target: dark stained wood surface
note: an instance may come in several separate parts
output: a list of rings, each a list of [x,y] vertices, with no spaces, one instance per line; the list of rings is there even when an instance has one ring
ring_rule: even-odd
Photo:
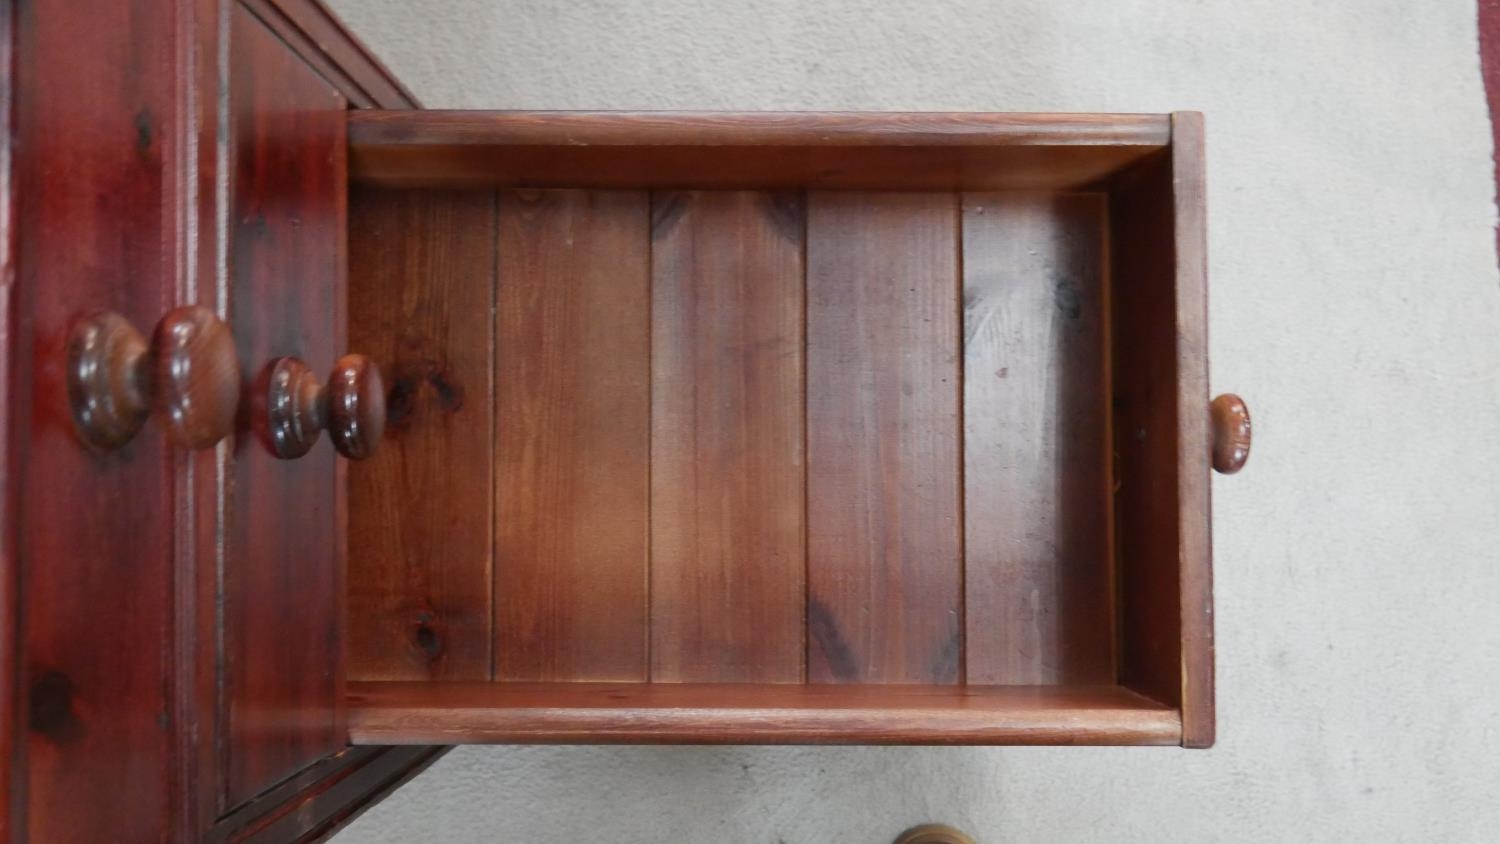
[[[351,685],[350,731],[355,744],[462,743],[925,744],[1176,744],[1182,735],[1177,711],[1117,686],[1011,686],[706,684],[506,683],[415,683],[360,683]]]
[[[227,236],[237,173],[222,167],[220,58],[229,76],[256,75],[255,51],[229,50],[227,20],[240,3],[212,1],[82,3],[0,2],[0,225],[0,370],[5,381],[0,410],[0,613],[13,621],[0,632],[0,757],[0,786],[8,803],[0,812],[0,839],[42,841],[197,840],[222,810],[225,737],[218,713],[220,579],[231,444],[192,453],[165,445],[160,425],[149,425],[129,444],[107,456],[88,453],[72,434],[63,387],[62,342],[68,321],[92,310],[113,310],[146,332],[174,306],[200,304],[223,316],[234,284]],[[196,376],[162,356],[156,392],[165,410],[179,410],[189,446],[217,439],[221,419],[205,420]],[[296,190],[258,195],[294,228],[303,224]],[[272,113],[253,130],[293,144],[297,121]],[[326,129],[338,137],[323,152],[342,151],[343,100],[326,97]],[[227,379],[209,379],[237,402],[240,368],[228,366]],[[325,159],[312,175],[342,179],[341,157]],[[159,386],[187,373],[181,402]],[[328,534],[342,534],[336,512],[299,516],[328,521]],[[343,696],[331,686],[324,698],[330,714],[341,709]],[[338,603],[317,613],[323,624],[338,627]],[[329,17],[317,38],[331,45],[340,35]],[[295,607],[279,607],[266,621],[278,625]],[[264,313],[263,327],[284,322],[285,313]],[[191,342],[196,335],[174,333],[159,339]],[[333,286],[326,307],[342,300],[343,290]],[[11,137],[19,141],[12,176]],[[330,651],[326,636],[310,648]]]
[[[326,840],[371,806],[427,768],[447,751],[446,747],[403,746],[369,747],[349,747],[323,760],[218,821],[204,838],[209,842],[261,842],[265,844]]]
[[[644,192],[543,191],[501,193],[499,201],[496,448],[495,675],[499,680],[643,680],[647,675],[647,569],[650,429],[649,200]]]
[[[407,185],[488,185],[526,187],[566,187],[767,189],[809,187],[847,189],[1057,189],[1089,185],[1164,147],[1170,134],[1166,115],[1096,115],[889,113],[884,114],[544,112],[371,112],[351,115],[351,164],[356,180]]]
[[[487,679],[491,676],[494,445],[493,320],[495,289],[496,216],[494,192],[387,191],[360,188],[350,194],[350,347],[366,351],[386,375],[389,401],[386,439],[371,459],[349,467],[349,677],[360,680]]]
[[[15,170],[15,105],[14,38],[16,34],[12,1],[0,2],[0,394],[6,398],[0,409],[0,616],[14,621],[0,625],[0,761],[0,801],[0,841],[14,841],[22,821],[19,783],[25,780],[24,770],[18,770],[20,763],[17,706],[20,697],[17,666],[20,654],[18,614],[20,505],[22,494],[17,466],[23,444],[13,436],[21,427],[20,417],[30,411],[20,369],[28,360],[22,350],[11,347],[20,337],[17,273],[17,182]]]
[[[1113,681],[1113,573],[1110,548],[1111,497],[1105,281],[1105,204],[1101,194],[967,194],[963,206],[964,344],[964,479],[967,682],[1007,684],[1097,683]]]
[[[959,236],[958,199],[954,194],[812,193],[807,202],[808,681],[818,683],[957,683],[962,681],[963,631],[960,421]]]
[[[236,0],[258,17],[294,52],[321,75],[347,99],[351,107],[365,109],[420,109],[416,98],[350,30],[346,29],[321,0]]]
[[[5,482],[16,529],[12,559],[6,552],[7,633],[5,725],[6,830],[16,841],[166,840],[169,836],[174,712],[170,695],[172,586],[173,503],[165,440],[154,430],[108,456],[90,453],[73,434],[62,364],[68,323],[91,310],[112,309],[137,326],[152,326],[175,300],[175,276],[166,247],[175,237],[165,177],[175,130],[170,30],[144,1],[100,4],[86,11],[61,0],[0,6],[16,50],[3,75],[15,83],[7,119],[14,120],[14,234],[7,232],[5,273],[14,273],[13,329],[3,338],[11,358],[4,404],[9,436]]]
[[[803,283],[804,211],[801,195],[756,192],[660,193],[653,196],[652,265],[651,634],[651,679],[660,682],[801,682],[804,674],[804,574]]]
[[[343,567],[340,513],[342,489],[332,447],[325,445],[295,460],[278,460],[255,437],[238,437],[228,480],[231,496],[226,525],[222,809],[231,809],[343,746],[341,699]],[[328,371],[341,347],[345,210],[343,98],[251,15],[237,7],[232,15],[230,49],[237,72],[232,76],[229,102],[234,140],[234,189],[230,224],[233,328],[247,385],[254,382],[263,367],[279,356],[298,356],[316,371]]]
[[[1128,175],[1111,192],[1111,249],[1114,296],[1114,442],[1119,456],[1116,494],[1121,624],[1120,681],[1140,692],[1183,709],[1184,745],[1204,748],[1214,741],[1212,588],[1209,525],[1209,463],[1202,126],[1201,114],[1174,114],[1174,148]]]

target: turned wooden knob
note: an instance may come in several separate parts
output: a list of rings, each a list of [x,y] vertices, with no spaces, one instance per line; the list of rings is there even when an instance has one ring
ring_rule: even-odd
[[[294,459],[307,453],[316,442],[322,430],[327,429],[336,450],[351,460],[370,457],[383,433],[385,422],[385,398],[383,384],[377,367],[366,356],[351,354],[338,359],[327,385],[321,384],[310,368],[297,357],[284,357],[272,360],[255,386],[256,406],[253,414],[255,428],[272,454],[283,459]]]
[[[173,309],[158,323],[149,344],[124,316],[104,311],[75,321],[67,341],[67,381],[70,406],[78,435],[85,443],[103,452],[117,449],[133,438],[153,411],[173,444],[194,449],[210,448],[233,430],[239,395],[238,361],[230,329],[210,310],[196,305]]]
[[[1211,402],[1212,464],[1214,469],[1223,474],[1234,474],[1244,467],[1251,449],[1252,435],[1251,419],[1247,406],[1239,396],[1232,394],[1222,394]]]

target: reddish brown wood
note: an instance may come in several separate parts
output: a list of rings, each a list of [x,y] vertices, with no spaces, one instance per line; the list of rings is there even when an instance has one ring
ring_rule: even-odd
[[[171,84],[173,39],[147,2],[119,2],[84,9],[63,0],[39,0],[16,10],[6,2],[0,16],[13,19],[14,72],[15,210],[14,295],[14,333],[4,337],[12,358],[5,398],[10,458],[4,480],[14,498],[15,554],[5,640],[17,650],[5,662],[7,779],[8,833],[18,841],[166,840],[170,835],[169,779],[172,747],[171,646],[162,633],[171,624],[172,492],[166,481],[167,449],[160,437],[144,437],[107,456],[92,454],[74,439],[67,398],[64,347],[70,322],[91,310],[113,310],[135,325],[152,325],[174,302],[174,272],[163,246],[174,238],[164,175],[175,125]]]
[[[800,194],[662,192],[653,196],[652,266],[651,631],[651,679],[661,682],[801,682],[804,672],[804,621],[803,286],[804,210]]]
[[[399,746],[395,747],[352,747],[325,759],[217,822],[205,837],[208,842],[260,842],[270,844],[326,840],[366,810],[425,769],[445,753],[447,747]]]
[[[193,453],[167,448],[154,432],[106,456],[90,455],[73,439],[64,380],[66,325],[89,310],[113,310],[138,327],[150,326],[175,304],[201,303],[222,315],[236,280],[227,266],[238,245],[225,238],[234,197],[250,194],[294,226],[302,224],[296,191],[280,192],[281,183],[242,185],[220,166],[220,58],[232,76],[256,75],[256,51],[232,50],[219,41],[234,2],[176,0],[170,3],[0,3],[0,160],[0,368],[6,383],[0,414],[0,605],[10,623],[0,628],[0,757],[0,785],[9,803],[0,813],[0,838],[7,840],[196,840],[221,810],[224,735],[216,708],[220,597],[218,590],[231,447]],[[223,342],[223,334],[170,330],[157,334],[159,370],[149,389],[172,411],[189,446],[217,440],[239,397],[239,367],[226,366],[228,378],[198,378],[201,340]],[[272,107],[249,121],[262,136],[297,131]],[[342,151],[342,100],[327,98],[328,128],[339,136],[325,151]],[[326,522],[337,546],[338,507],[332,512],[286,513],[303,524]],[[282,312],[252,313],[267,330],[295,326]],[[341,155],[306,164],[341,180]],[[323,307],[335,312],[343,291],[327,286]],[[19,140],[15,182],[11,182],[10,138]],[[327,710],[338,712],[343,696],[329,687]],[[265,623],[282,625],[290,607],[266,615]],[[320,613],[335,630],[339,613]],[[307,278],[293,277],[286,284],[314,286]],[[191,319],[175,329],[203,327]]]
[[[351,685],[350,731],[354,743],[474,743],[913,744],[1176,744],[1182,736],[1177,711],[1117,686],[1010,686],[568,683],[417,683],[360,683]]]
[[[1248,459],[1252,443],[1252,429],[1250,413],[1243,400],[1235,394],[1222,394],[1214,399],[1210,406],[1211,422],[1212,465],[1217,472],[1224,474],[1234,474],[1241,470]]]
[[[1171,138],[1168,116],[1157,114],[1085,114],[923,112],[644,112],[423,110],[419,112],[375,111],[351,115],[350,144],[365,147],[393,144],[426,150],[454,145],[485,146],[544,146],[564,143],[582,146],[706,146],[710,147],[777,146],[869,147],[874,146],[964,146],[989,148],[1011,146],[1144,147],[1163,149]]]
[[[176,762],[172,796],[177,808],[173,836],[184,841],[202,837],[220,814],[222,795],[220,679],[221,586],[225,521],[230,491],[225,484],[233,451],[241,435],[237,419],[235,437],[224,447],[195,453],[174,467],[176,500],[175,615],[171,633],[178,656],[174,695],[179,715],[175,739]],[[174,169],[180,201],[175,215],[181,222],[181,286],[187,296],[227,313],[230,283],[228,235],[232,181],[229,177],[227,140],[220,131],[220,59],[228,48],[228,17],[233,4],[216,0],[181,0],[173,4],[175,26],[185,39],[178,57],[179,109],[184,118]]]
[[[1210,748],[1216,736],[1215,708],[1210,477],[1208,456],[1210,449],[1209,421],[1201,409],[1208,396],[1207,282],[1204,122],[1200,112],[1177,112],[1172,114],[1172,187],[1176,350],[1178,403],[1177,408],[1178,523],[1182,638],[1181,695],[1184,747]]]
[[[386,423],[385,389],[380,370],[363,354],[346,354],[336,361],[325,389],[328,411],[327,425],[334,448],[343,456],[352,460],[367,459],[373,454],[382,437]]]
[[[274,456],[283,459],[297,459],[308,453],[324,429],[328,430],[334,448],[348,459],[366,459],[372,454],[383,433],[386,422],[385,391],[378,368],[365,355],[349,354],[336,361],[328,383],[324,385],[304,361],[292,356],[276,358],[266,366],[251,389],[251,420],[260,440]]]
[[[927,683],[950,684],[962,681],[963,629],[961,538],[958,200],[953,194],[812,193],[808,201],[807,241],[808,677],[810,682]]]
[[[1206,748],[1214,738],[1212,597],[1209,528],[1209,457],[1205,295],[1202,122],[1200,114],[1174,114],[1173,149],[1122,179],[1111,193],[1111,246],[1114,298],[1114,440],[1119,457],[1116,501],[1121,593],[1121,681],[1140,692],[1183,709],[1184,745]]]
[[[251,423],[259,439],[274,456],[283,459],[296,459],[310,451],[326,425],[323,389],[315,372],[298,357],[285,356],[273,359],[259,375],[251,389],[250,408]]]
[[[409,109],[421,108],[416,98],[353,33],[346,28],[321,0],[238,0],[239,4],[252,12],[297,55],[339,91],[354,108]]]
[[[1112,446],[1107,439],[1108,399],[1104,266],[1105,200],[1101,194],[968,194],[963,208],[964,342],[964,502],[967,682],[1009,684],[1100,683],[1113,681],[1113,573],[1109,540]]]
[[[351,116],[351,162],[356,180],[393,184],[564,187],[774,189],[808,187],[875,190],[1058,189],[1092,184],[1165,146],[1169,132],[1165,115],[1080,115],[896,113],[879,114],[543,112],[439,112],[366,112]]]
[[[231,332],[212,310],[201,306],[183,306],[168,313],[158,322],[149,344],[126,318],[105,310],[73,321],[66,343],[67,388],[74,426],[82,443],[101,451],[113,451],[134,437],[153,408],[171,443],[194,450],[213,446],[232,431],[239,398],[238,369]]]
[[[19,418],[30,410],[19,369],[25,353],[11,345],[19,340],[17,266],[17,184],[13,148],[15,136],[14,8],[11,0],[0,1],[0,395],[5,399],[0,408],[0,617],[11,620],[0,625],[0,796],[0,841],[14,841],[19,835],[24,774],[16,729],[17,723],[19,639],[18,609],[19,563],[18,549],[20,485],[17,460],[23,445],[11,435],[18,430]]]
[[[496,552],[495,564],[496,678],[503,680],[640,680],[646,678],[646,619],[648,464],[650,444],[648,198],[641,192],[546,191],[501,193],[499,204],[499,285],[497,327]]]
[[[201,306],[183,306],[168,312],[157,324],[151,340],[149,354],[150,391],[153,408],[170,441],[184,448],[199,449],[211,447],[232,432],[239,399],[238,363],[230,330],[211,309]]]
[[[114,312],[104,311],[90,314],[72,322],[66,342],[66,373],[68,397],[73,423],[80,442],[101,452],[113,451],[133,439],[143,426],[150,412],[151,374],[146,340],[127,319]]]
[[[491,581],[494,462],[493,349],[496,235],[494,193],[357,190],[350,197],[350,344],[367,351],[389,377],[387,440],[371,460],[350,466],[349,674],[352,679],[488,679],[491,675],[493,589]]]
[[[247,438],[241,440],[229,470],[232,495],[226,526],[223,736],[223,808],[231,809],[342,746],[344,727],[339,709],[342,651],[339,606],[344,594],[337,518],[341,489],[332,450],[316,450],[295,461],[279,460]],[[229,92],[235,159],[231,271],[234,330],[247,384],[267,360],[294,354],[320,371],[330,366],[343,341],[338,313],[344,222],[344,99],[254,18],[238,8],[232,16],[230,50],[237,68]]]

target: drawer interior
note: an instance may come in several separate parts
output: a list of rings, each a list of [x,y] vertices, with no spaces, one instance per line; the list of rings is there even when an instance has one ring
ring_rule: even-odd
[[[867,126],[837,144],[699,122],[697,135],[652,137],[652,125],[615,135],[559,117],[451,118],[439,113],[420,123],[351,125],[349,339],[386,373],[390,422],[378,455],[349,469],[348,671],[353,739],[372,743],[482,741],[1180,742],[1178,548],[1174,234],[1167,139],[1142,126],[1088,143],[954,142],[944,135],[881,145]]]

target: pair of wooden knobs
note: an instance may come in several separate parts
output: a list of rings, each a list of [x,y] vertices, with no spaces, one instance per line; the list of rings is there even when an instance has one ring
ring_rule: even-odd
[[[210,448],[234,430],[241,399],[239,361],[230,329],[211,311],[198,305],[176,308],[161,319],[148,342],[124,317],[107,311],[80,319],[72,326],[67,343],[67,374],[69,404],[79,438],[98,451],[111,451],[130,441],[154,412],[171,442],[190,449]],[[251,389],[251,426],[273,455],[291,460],[307,453],[325,428],[339,453],[354,460],[370,456],[382,435],[385,422],[385,394],[378,369],[364,356],[351,354],[339,359],[326,386],[299,358],[285,357],[271,361]]]

